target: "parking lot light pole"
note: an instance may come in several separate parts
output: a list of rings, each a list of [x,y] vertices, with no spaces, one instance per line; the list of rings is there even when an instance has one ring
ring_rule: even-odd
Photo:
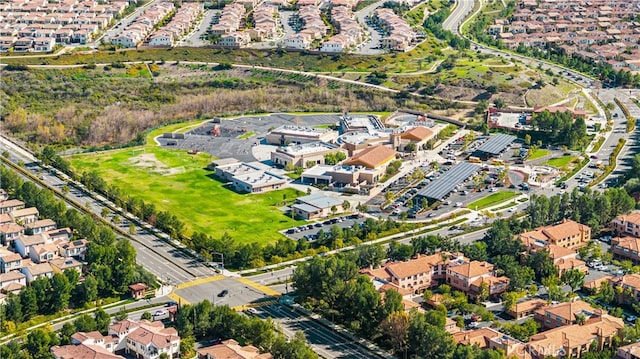
[[[221,266],[222,274],[224,274],[224,254],[219,252],[213,252],[210,254],[215,255],[220,255],[221,259]]]

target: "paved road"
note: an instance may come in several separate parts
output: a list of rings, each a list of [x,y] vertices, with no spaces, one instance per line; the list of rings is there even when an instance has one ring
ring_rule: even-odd
[[[149,229],[136,225],[132,243],[137,252],[137,262],[143,266],[162,280],[167,280],[173,285],[189,281],[199,277],[207,277],[215,274],[214,270],[206,266],[149,232],[154,230],[151,226],[147,225]],[[61,191],[66,185],[69,189],[65,199],[84,205],[83,211],[100,215],[103,208],[109,208],[109,218],[113,217],[115,213],[106,204],[110,204],[114,209],[115,205],[107,201],[99,201],[88,195],[83,185],[74,186],[72,182],[50,174],[49,171],[35,162],[33,156],[11,143],[4,138],[0,138],[0,150],[8,150],[11,155],[11,159],[15,162],[21,161],[25,163],[25,168],[35,175],[41,177],[42,181],[52,188],[56,188]],[[127,233],[129,229],[129,221],[126,215],[118,214],[122,220],[118,227]]]
[[[378,358],[373,353],[357,344],[353,340],[346,338],[316,321],[297,312],[286,306],[276,304],[259,308],[257,316],[265,319],[269,317],[273,318],[280,326],[285,334],[290,337],[293,337],[297,331],[302,331],[305,335],[309,344],[317,354],[325,358]]]
[[[455,9],[451,13],[449,17],[445,20],[442,26],[446,30],[448,30],[456,34],[459,34],[458,29],[468,14],[473,10],[474,4],[474,0],[457,0]]]
[[[214,15],[220,12],[220,10],[206,10],[201,21],[192,32],[186,35],[176,46],[186,46],[199,47],[211,44],[207,41],[200,38],[205,35],[211,26],[212,18],[213,20]]]
[[[366,30],[368,40],[361,44],[354,53],[368,55],[373,55],[383,53],[384,49],[380,49],[382,35],[366,21],[369,16],[373,16],[373,12],[386,1],[382,0],[366,7],[356,12],[355,15],[357,20]]]

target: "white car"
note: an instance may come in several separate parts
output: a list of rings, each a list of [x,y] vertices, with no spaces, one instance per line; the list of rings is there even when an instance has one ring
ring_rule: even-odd
[[[249,314],[253,314],[254,315],[258,313],[258,311],[254,308],[250,307],[246,310]]]

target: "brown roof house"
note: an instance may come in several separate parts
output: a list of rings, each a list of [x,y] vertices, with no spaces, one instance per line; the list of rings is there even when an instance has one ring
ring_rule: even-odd
[[[222,343],[213,346],[201,348],[197,350],[198,359],[271,359],[273,356],[269,353],[260,353],[258,348],[251,346],[242,346],[236,341],[232,339],[223,341]]]
[[[109,326],[108,334],[117,337],[118,341],[114,352],[118,353],[123,352],[141,359],[156,359],[161,353],[166,353],[169,358],[175,358],[179,356],[180,338],[175,328],[165,328],[161,321],[151,322],[146,320],[142,320],[138,322],[126,319]]]
[[[129,285],[130,294],[133,299],[137,300],[145,298],[146,295],[147,285],[143,283],[137,283]]]

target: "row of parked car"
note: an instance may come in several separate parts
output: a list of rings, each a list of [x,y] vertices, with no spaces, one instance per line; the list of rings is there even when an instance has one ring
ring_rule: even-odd
[[[324,226],[327,226],[343,222],[348,219],[356,219],[359,217],[358,213],[349,215],[338,217],[326,220],[322,222],[317,222],[313,224],[302,225],[294,228],[290,228],[285,231],[286,234],[290,234],[299,233],[316,228],[320,228]]]

